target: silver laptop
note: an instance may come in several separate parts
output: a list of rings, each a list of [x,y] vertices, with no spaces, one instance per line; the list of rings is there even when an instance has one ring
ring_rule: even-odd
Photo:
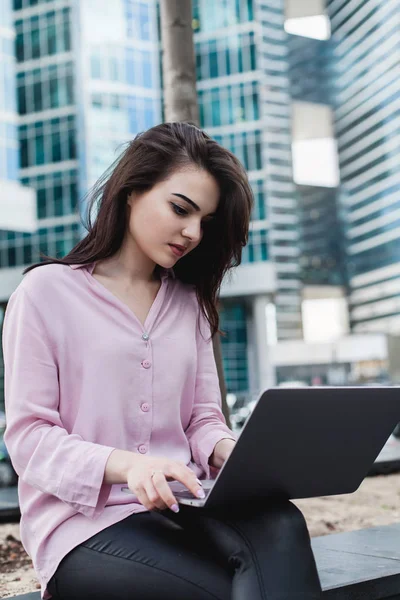
[[[400,420],[400,387],[341,387],[271,388],[262,393],[253,411],[247,419],[230,456],[221,469],[216,479],[203,481],[206,499],[197,499],[179,482],[168,482],[179,503],[199,507],[216,508],[225,505],[242,503],[253,499],[268,498],[294,499],[351,493],[359,487],[396,425]],[[127,486],[121,490],[132,493]]]

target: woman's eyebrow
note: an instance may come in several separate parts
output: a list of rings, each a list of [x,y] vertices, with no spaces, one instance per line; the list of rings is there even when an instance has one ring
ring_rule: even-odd
[[[186,196],[182,194],[178,193],[172,193],[172,195],[179,197],[184,200],[192,206],[196,211],[200,211],[201,210],[199,206],[189,198]],[[210,214],[206,216],[213,216],[217,213],[210,213]]]

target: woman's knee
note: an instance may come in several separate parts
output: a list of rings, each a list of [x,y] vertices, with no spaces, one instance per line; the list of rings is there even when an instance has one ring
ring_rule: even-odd
[[[288,500],[276,500],[272,501],[260,502],[252,506],[252,508],[248,513],[248,518],[261,530],[268,531],[271,535],[275,532],[277,536],[287,535],[309,536],[306,522],[303,514],[297,506]]]

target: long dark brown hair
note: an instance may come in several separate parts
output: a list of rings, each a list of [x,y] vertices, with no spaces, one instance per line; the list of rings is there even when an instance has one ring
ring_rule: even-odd
[[[214,177],[219,186],[220,198],[215,218],[205,226],[203,237],[199,245],[176,263],[173,269],[176,279],[194,285],[201,310],[209,322],[212,335],[219,331],[219,318],[217,308],[218,296],[222,280],[227,271],[241,263],[242,248],[247,243],[250,218],[253,205],[253,195],[244,167],[234,155],[193,124],[181,122],[173,122],[158,125],[136,136],[123,153],[97,182],[88,194],[88,206],[85,227],[88,233],[64,258],[59,259],[40,254],[45,260],[27,267],[24,274],[37,267],[54,263],[67,265],[76,264],[87,264],[109,258],[118,252],[121,246],[128,226],[127,197],[133,192],[140,193],[148,191],[156,184],[167,179],[176,171],[193,165],[206,171]],[[97,211],[96,221],[92,224],[91,213],[95,204]]]

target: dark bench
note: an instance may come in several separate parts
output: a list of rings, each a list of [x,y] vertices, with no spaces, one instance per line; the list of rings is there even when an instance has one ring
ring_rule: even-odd
[[[311,540],[324,592],[323,598],[327,600],[400,600],[400,523],[391,525],[318,537]],[[40,600],[40,592],[17,596],[14,600]]]
[[[400,523],[390,525],[312,538],[312,544],[324,592],[323,597],[330,600],[400,600]]]

